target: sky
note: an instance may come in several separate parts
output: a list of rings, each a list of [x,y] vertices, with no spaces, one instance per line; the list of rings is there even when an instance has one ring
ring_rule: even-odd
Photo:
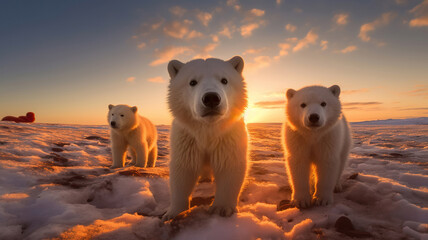
[[[11,115],[20,116],[31,110],[36,114],[36,123],[107,124],[108,104],[126,104],[138,107],[140,114],[149,118],[156,124],[170,124],[172,118],[166,100],[169,78],[166,66],[170,60],[175,59],[186,62],[196,58],[214,57],[226,60],[236,55],[242,56],[245,62],[243,74],[248,86],[249,104],[246,114],[247,122],[284,122],[285,91],[289,88],[298,89],[308,85],[340,86],[344,113],[350,122],[392,118],[428,117],[428,0],[338,0],[296,1],[274,0],[168,1],[107,1],[7,0],[0,3],[0,117]]]

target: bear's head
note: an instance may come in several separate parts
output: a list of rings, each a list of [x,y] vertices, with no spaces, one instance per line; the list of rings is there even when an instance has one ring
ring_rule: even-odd
[[[312,131],[317,131],[329,128],[331,126],[338,120],[341,114],[341,104],[339,99],[340,91],[340,86],[334,85],[329,88],[318,86],[311,86],[303,88],[297,91],[293,89],[288,89],[286,93],[287,101],[286,111],[288,120],[291,125],[298,129],[306,129]]]
[[[198,123],[207,124],[231,122],[242,118],[247,104],[247,96],[245,83],[242,74],[244,63],[243,58],[236,56],[229,60],[225,61],[219,59],[211,58],[205,60],[201,59],[193,60],[187,63],[183,63],[177,60],[170,61],[168,65],[168,70],[170,77],[168,100],[170,110],[175,118],[179,121],[190,125]]]
[[[117,105],[115,106],[111,104],[107,107],[109,108],[108,117],[108,121],[109,125],[112,129],[119,130],[125,130],[132,129],[138,124],[138,120],[137,107],[135,106],[131,107],[127,105]]]

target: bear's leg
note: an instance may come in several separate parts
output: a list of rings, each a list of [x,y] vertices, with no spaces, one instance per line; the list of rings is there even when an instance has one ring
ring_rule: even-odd
[[[146,143],[137,143],[139,144],[135,144],[133,147],[136,153],[136,161],[135,166],[145,168],[147,163],[148,153],[148,148]]]
[[[126,155],[127,146],[126,142],[120,139],[116,139],[112,138],[112,151],[113,163],[111,167],[112,168],[120,168],[124,166]]]
[[[316,186],[314,196],[314,204],[322,206],[328,205],[333,203],[333,192],[338,180],[337,177],[339,173],[340,161],[339,156],[331,156],[329,157],[325,157],[315,162],[315,170],[317,178]]]
[[[238,198],[241,191],[241,188],[245,178],[247,163],[246,140],[245,145],[232,149],[219,147],[218,152],[213,154],[210,162],[214,175],[216,186],[216,191],[214,201],[209,210],[210,213],[214,213],[226,217],[230,216],[237,211],[236,207],[238,202]],[[215,155],[218,158],[224,158],[222,159],[215,159]]]
[[[168,210],[164,215],[162,219],[165,221],[172,219],[182,212],[189,209],[189,197],[196,183],[199,176],[199,172],[197,168],[189,168],[186,166],[181,166],[178,164],[174,164],[174,162],[171,162],[170,171],[170,187],[171,201],[170,206]]]
[[[309,156],[306,154],[302,154],[298,155],[296,154],[292,156],[288,156],[286,161],[287,167],[287,173],[289,176],[289,180],[292,188],[292,192],[291,201],[293,205],[299,208],[305,208],[310,207],[312,199],[310,192],[310,177],[311,165],[309,160]]]
[[[155,167],[156,162],[157,158],[157,154],[158,150],[157,145],[153,146],[153,147],[149,153],[147,165],[147,167]]]
[[[131,156],[131,160],[130,165],[135,165],[136,163],[136,159],[137,157],[136,152],[133,148],[129,147],[128,150],[128,154],[129,152]]]

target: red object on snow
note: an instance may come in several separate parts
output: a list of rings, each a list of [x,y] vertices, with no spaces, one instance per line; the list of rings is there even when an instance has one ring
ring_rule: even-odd
[[[9,116],[4,117],[1,121],[13,121],[17,123],[20,122],[26,122],[30,123],[35,121],[35,114],[32,112],[27,112],[26,116],[21,116],[17,117]]]

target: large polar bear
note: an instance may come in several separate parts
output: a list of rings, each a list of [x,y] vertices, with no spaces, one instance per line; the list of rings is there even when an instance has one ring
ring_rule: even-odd
[[[341,190],[340,178],[349,154],[351,143],[351,138],[349,126],[341,110],[341,104],[339,99],[340,91],[339,86],[335,85],[329,88],[318,86],[312,86],[303,88],[297,91],[289,88],[286,94],[287,98],[286,110],[287,118],[283,128],[284,134],[284,144],[287,169],[290,182],[292,186],[292,203],[296,206],[302,208],[309,207],[312,203],[316,205],[327,205],[333,203],[333,190]],[[311,167],[314,167],[315,179],[315,188],[314,197],[312,198],[310,190],[310,180],[312,171]]]
[[[157,157],[157,131],[154,125],[147,119],[137,114],[137,107],[131,107],[127,105],[116,105],[116,106],[109,104],[108,121],[111,131],[110,138],[111,136],[111,145],[113,160],[112,168],[119,168],[124,166],[127,148],[131,154],[132,160],[131,164],[140,167],[154,167]]]
[[[208,167],[212,170],[216,184],[216,190],[214,202],[210,208],[210,213],[216,213],[222,216],[229,216],[236,212],[236,206],[243,182],[246,175],[247,163],[247,131],[243,115],[245,109],[247,105],[247,96],[245,83],[242,74],[244,63],[242,57],[236,56],[227,61],[212,58],[204,60],[198,59],[185,63],[173,59],[168,65],[168,71],[171,78],[169,88],[168,102],[173,118],[170,141],[171,146],[170,175],[171,204],[163,219],[168,221],[189,208],[189,197],[202,171]]]

